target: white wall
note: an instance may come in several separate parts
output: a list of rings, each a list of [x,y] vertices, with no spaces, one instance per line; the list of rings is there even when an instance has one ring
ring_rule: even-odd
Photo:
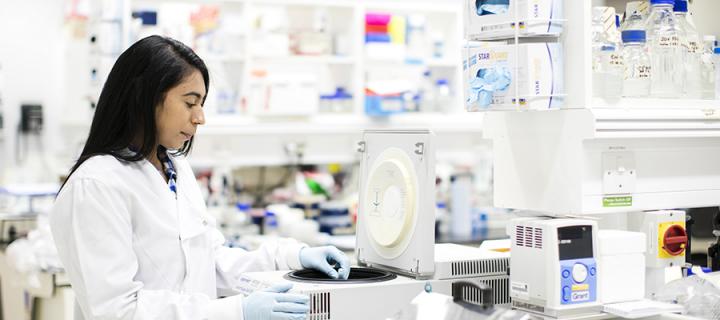
[[[44,110],[45,125],[44,136],[44,145],[49,151],[62,146],[58,138],[58,122],[52,119],[57,119],[62,110],[63,92],[63,71],[64,47],[62,34],[63,28],[63,0],[24,0],[22,1],[1,1],[0,6],[0,62],[3,68],[4,85],[3,92],[4,102],[3,107],[5,122],[4,131],[5,145],[0,156],[4,161],[4,168],[0,168],[0,182],[3,178],[2,173],[14,165],[15,136],[19,115],[20,105],[25,102],[42,103]]]
[[[720,39],[720,19],[718,19],[718,15],[720,12],[720,1],[716,0],[692,0],[690,9],[693,14],[694,21],[700,33],[704,35],[714,35]]]

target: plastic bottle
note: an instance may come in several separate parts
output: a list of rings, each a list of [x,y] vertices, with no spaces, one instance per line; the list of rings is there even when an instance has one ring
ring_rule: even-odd
[[[423,72],[423,76],[420,85],[420,95],[419,108],[421,112],[433,112],[436,103],[435,94],[432,81],[430,69]]]
[[[277,235],[278,233],[278,226],[277,217],[275,213],[271,211],[266,211],[265,213],[262,230],[262,234],[267,235]]]
[[[615,36],[616,30],[614,9],[609,7],[593,7],[592,27],[593,35],[593,91],[595,96],[607,99],[618,99],[622,93],[623,66],[619,40]]]
[[[715,73],[714,52],[713,52],[715,45],[716,37],[711,35],[706,35],[703,39],[703,51],[701,56],[702,64],[701,80],[703,87],[702,99],[715,99]]]
[[[450,206],[451,220],[450,232],[454,238],[455,237],[464,239],[469,238],[472,234],[472,222],[471,218],[472,204],[472,176],[468,173],[462,173],[451,176],[451,188],[450,186],[451,198]]]
[[[436,203],[435,220],[435,237],[438,238],[448,235],[450,230],[450,214],[448,213],[447,206],[445,202],[440,201]]]
[[[623,97],[647,97],[650,93],[650,77],[651,73],[650,58],[645,46],[646,42],[646,32],[642,30],[626,30],[622,32],[622,37],[624,46],[623,51],[624,70],[623,93]]]
[[[446,110],[451,107],[452,101],[451,93],[449,84],[447,79],[439,79],[436,81],[435,92],[435,106],[434,111],[439,112]]]
[[[663,98],[677,98],[681,96],[683,91],[684,73],[684,65],[682,59],[684,55],[684,51],[681,44],[684,40],[684,35],[678,25],[677,20],[673,13],[674,0],[651,0],[651,11],[646,22],[646,37],[651,58],[651,96]]]
[[[684,0],[676,0],[674,6],[674,13],[681,31],[685,36],[685,40],[681,43],[684,49],[684,58],[683,56],[685,78],[684,85],[684,89],[683,93],[685,97],[693,99],[698,99],[702,97],[702,64],[701,57],[700,36],[695,26],[688,18],[688,3]]]

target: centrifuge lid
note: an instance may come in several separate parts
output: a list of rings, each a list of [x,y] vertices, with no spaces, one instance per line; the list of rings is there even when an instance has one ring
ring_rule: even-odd
[[[363,154],[361,162],[360,191],[357,230],[356,254],[359,263],[375,267],[389,269],[396,272],[419,278],[428,277],[434,273],[434,211],[435,187],[433,134],[429,130],[371,131],[364,132],[360,150]]]

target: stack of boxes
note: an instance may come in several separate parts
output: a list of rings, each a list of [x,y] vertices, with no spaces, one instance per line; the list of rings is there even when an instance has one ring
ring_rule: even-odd
[[[479,0],[466,0],[467,16],[466,34],[467,45],[463,65],[465,77],[466,105],[468,111],[532,109],[538,110],[560,108],[564,103],[564,91],[563,48],[555,39],[561,35],[563,28],[562,0],[511,0],[501,1]],[[543,37],[549,42],[525,41],[524,38]]]
[[[406,52],[405,40],[406,36],[406,20],[404,16],[394,15],[383,13],[367,13],[365,17],[365,43],[366,57],[371,60],[373,59],[382,60],[400,60],[404,59]],[[368,79],[366,90],[365,108],[368,115],[388,115],[405,111],[405,104],[402,90],[389,90],[385,81],[373,81],[373,79]]]

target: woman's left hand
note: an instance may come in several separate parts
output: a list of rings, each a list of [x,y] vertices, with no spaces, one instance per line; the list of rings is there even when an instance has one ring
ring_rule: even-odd
[[[305,248],[301,249],[299,256],[301,264],[304,268],[314,269],[322,272],[334,279],[348,279],[350,270],[350,262],[347,256],[342,252],[333,246],[322,246],[324,247]],[[339,264],[339,269],[336,271],[334,267]]]

